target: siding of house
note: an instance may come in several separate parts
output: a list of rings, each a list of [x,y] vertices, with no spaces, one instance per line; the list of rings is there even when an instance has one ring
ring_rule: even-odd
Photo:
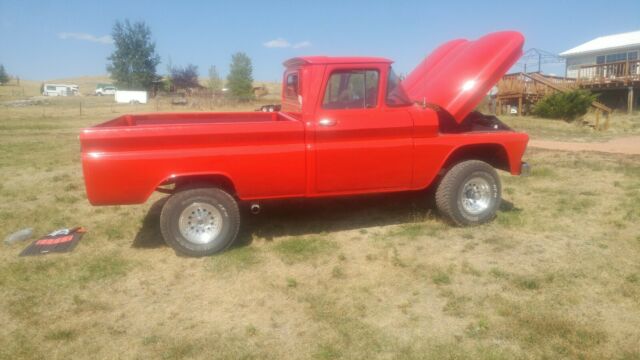
[[[582,54],[570,56],[566,56],[566,77],[573,78],[577,78],[580,66],[585,65],[596,65],[596,59],[598,56],[615,54],[619,53],[626,52],[640,51],[640,45],[632,47],[619,49],[610,49],[602,51],[592,53],[588,54]]]

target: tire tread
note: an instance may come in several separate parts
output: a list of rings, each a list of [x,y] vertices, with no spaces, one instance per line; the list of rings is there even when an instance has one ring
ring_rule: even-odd
[[[234,197],[227,192],[219,188],[213,187],[190,187],[185,188],[169,197],[162,209],[160,216],[160,227],[161,233],[166,243],[176,251],[184,255],[195,257],[208,256],[225,250],[232,245],[239,231],[240,223],[240,212],[238,204]],[[204,251],[195,251],[184,247],[174,239],[171,230],[171,213],[178,204],[192,196],[203,196],[215,198],[219,196],[226,200],[225,209],[229,214],[229,219],[237,219],[237,221],[231,221],[231,240],[227,242],[223,248],[219,249]]]
[[[437,210],[458,226],[464,226],[473,225],[470,221],[459,216],[454,208],[455,201],[454,197],[457,196],[457,184],[459,177],[468,172],[474,168],[483,168],[491,174],[498,181],[498,188],[500,188],[499,179],[497,173],[493,167],[484,161],[478,160],[468,160],[457,163],[449,169],[441,180],[437,187],[435,197]]]

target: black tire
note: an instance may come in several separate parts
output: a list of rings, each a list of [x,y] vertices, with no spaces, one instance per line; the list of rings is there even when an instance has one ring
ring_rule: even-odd
[[[491,165],[479,160],[468,160],[458,163],[449,169],[438,185],[436,192],[436,205],[440,213],[459,226],[471,226],[485,223],[494,219],[501,202],[501,184],[497,172]],[[483,203],[483,199],[486,205],[479,205],[475,208],[476,204]],[[475,200],[475,195],[481,198]],[[479,187],[481,191],[477,192]]]
[[[160,217],[160,226],[162,234],[167,244],[177,252],[189,256],[198,257],[207,256],[224,251],[233,243],[238,233],[240,225],[240,214],[237,202],[229,193],[217,188],[191,188],[177,192],[170,197],[163,207]],[[181,215],[186,211],[187,216],[189,209],[201,207],[217,209],[220,221],[218,233],[211,241],[204,243],[199,243],[188,239],[181,230]],[[210,210],[209,216],[216,211]],[[207,225],[194,225],[198,227]]]

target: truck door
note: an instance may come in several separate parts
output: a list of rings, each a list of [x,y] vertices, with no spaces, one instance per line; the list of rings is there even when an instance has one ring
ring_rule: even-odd
[[[411,184],[413,143],[412,134],[413,121],[406,108],[394,108],[385,106],[383,92],[386,85],[387,63],[372,67],[333,65],[327,66],[327,75],[324,85],[324,91],[315,115],[316,187],[317,193],[340,192],[365,192],[379,190],[396,190],[409,188]]]

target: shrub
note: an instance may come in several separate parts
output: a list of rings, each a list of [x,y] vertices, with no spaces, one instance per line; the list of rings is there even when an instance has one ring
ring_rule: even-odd
[[[198,73],[198,67],[192,64],[188,64],[188,65],[184,67],[176,66],[171,66],[170,71],[170,78],[173,85],[176,89],[199,88]]]
[[[546,96],[536,104],[533,110],[533,114],[544,118],[561,119],[571,121],[580,116],[585,115],[591,103],[596,100],[596,96],[585,90],[573,90],[573,91],[562,93],[556,93]]]

